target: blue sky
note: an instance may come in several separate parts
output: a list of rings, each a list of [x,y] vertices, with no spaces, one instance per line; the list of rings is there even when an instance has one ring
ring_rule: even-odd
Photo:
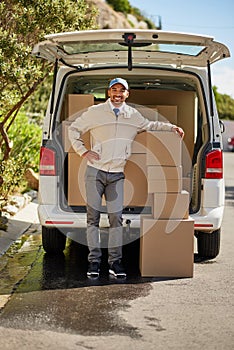
[[[216,41],[222,42],[224,44],[228,47],[231,53],[231,57],[220,61],[212,65],[212,84],[217,86],[219,93],[231,95],[234,99],[234,57],[232,57],[234,54],[234,4],[233,0],[198,0],[194,1],[184,0],[129,0],[131,6],[139,8],[144,15],[151,19],[157,24],[158,16],[161,16],[162,24],[162,30],[169,31],[178,31],[191,33],[208,35],[214,37]]]

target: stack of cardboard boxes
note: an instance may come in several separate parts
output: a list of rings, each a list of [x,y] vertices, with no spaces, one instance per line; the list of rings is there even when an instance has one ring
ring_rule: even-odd
[[[182,188],[182,167],[181,158],[182,140],[179,135],[172,132],[158,131],[146,133],[146,160],[147,172],[148,192],[153,195],[152,215],[141,217],[140,261],[140,271],[142,276],[169,277],[193,277],[193,258],[194,248],[193,244],[194,234],[194,225],[193,220],[189,218],[188,212],[189,208],[189,193]]]

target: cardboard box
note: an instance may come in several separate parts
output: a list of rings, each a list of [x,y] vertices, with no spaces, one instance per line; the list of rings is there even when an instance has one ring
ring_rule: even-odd
[[[69,153],[68,154],[68,194],[67,198],[68,202],[68,205],[73,206],[86,206],[86,196],[85,183],[84,179],[87,163],[86,159],[81,157],[77,154],[73,152]]]
[[[155,90],[145,89],[139,90],[131,89],[130,97],[129,95],[128,99],[128,103],[148,106],[146,105],[172,105],[177,106],[177,125],[182,126],[185,132],[184,142],[186,146],[191,158],[193,154],[194,148],[194,144],[196,137],[196,129],[197,131],[196,121],[198,101],[197,94],[193,91],[187,91],[165,90]]]
[[[141,276],[146,277],[193,277],[194,245],[194,222],[192,219],[184,220],[156,220],[149,217],[143,216],[141,220],[140,256],[140,268]]]
[[[137,154],[141,153],[146,154],[146,134],[148,133],[144,132],[140,132],[142,133],[137,134],[135,138],[132,143],[132,154]]]
[[[85,178],[85,173],[87,165],[87,160],[81,157],[77,154],[73,152],[69,152],[68,155],[68,194],[67,198],[68,202],[68,205],[73,206],[86,206],[86,199]],[[102,205],[105,205],[105,201],[103,197]]]
[[[158,94],[158,91],[156,90],[144,89],[140,90],[136,89],[131,89],[130,95],[129,95],[128,99],[128,103],[135,103],[141,105],[157,105],[166,104],[168,103],[163,101],[159,98],[157,98]],[[172,93],[175,92],[171,90]],[[169,98],[166,99],[169,100]]]
[[[72,121],[66,120],[62,122],[62,142],[64,149],[65,152],[74,152],[74,149],[72,148],[70,140],[68,134],[68,127],[71,125]],[[82,134],[82,140],[83,140],[85,145],[87,149],[90,149],[90,134],[89,132]]]
[[[152,166],[148,166],[147,169],[147,176],[148,180],[162,180],[177,179],[181,179],[182,177],[182,166],[175,167],[171,166],[160,166],[154,165]]]
[[[146,166],[146,154],[132,154],[128,160],[126,164],[124,174],[125,172],[124,193],[124,206],[143,206],[148,205],[147,179]]]
[[[71,124],[73,122],[66,120],[62,122],[62,144],[65,152],[73,151],[70,140],[69,141],[68,132],[68,128]]]
[[[165,192],[173,193],[177,193],[182,191],[182,166],[175,167],[173,166],[164,166],[155,165],[151,166],[147,166],[148,191],[150,193],[156,193],[154,192],[163,193],[167,193]]]
[[[146,133],[147,156],[146,159],[146,164],[149,165],[173,166],[180,166],[182,163],[182,141],[181,137],[177,134],[173,132],[167,131],[150,131]]]
[[[157,105],[153,104],[147,105],[143,104],[145,105],[139,104],[140,105],[134,104],[131,105],[138,110],[144,117],[152,121],[160,121],[169,122],[173,124],[177,124],[177,106],[175,105]]]
[[[74,120],[77,116],[77,112],[82,111],[82,112],[86,109],[94,104],[94,96],[91,94],[85,94],[87,95],[81,94],[68,94],[66,99],[65,106],[65,113],[68,119],[70,120]]]
[[[170,105],[157,105],[156,107],[158,114],[158,120],[161,121],[168,121],[173,124],[177,125],[177,106]]]
[[[165,180],[148,180],[148,193],[157,193],[155,192],[162,193],[167,193],[165,192],[172,193],[177,193],[182,191],[182,179],[167,179],[169,180],[163,179]]]
[[[153,206],[152,210],[153,218],[156,219],[188,219],[189,215],[189,194],[187,191],[183,191],[180,193],[154,193],[153,196]]]
[[[143,116],[143,117],[148,119],[152,121],[157,121],[158,119],[158,112],[156,107],[154,104],[153,106],[140,104],[130,104],[133,108],[137,109]]]
[[[158,118],[154,120],[157,120],[165,122],[169,122],[173,124],[176,124],[177,122],[177,106],[175,105],[159,105],[151,104],[146,106],[144,106],[156,112],[157,117]],[[151,120],[153,120],[152,118]]]
[[[147,190],[147,185],[146,164],[145,166],[146,158],[146,154],[135,154],[130,157],[126,164],[124,174],[125,172],[124,191],[124,206],[143,206],[149,205],[149,196]],[[68,205],[77,206],[81,205],[86,205],[86,195],[84,177],[87,164],[86,160],[77,154],[73,152],[68,152]]]

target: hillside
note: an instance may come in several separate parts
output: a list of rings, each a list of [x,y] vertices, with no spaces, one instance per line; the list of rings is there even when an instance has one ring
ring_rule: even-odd
[[[88,3],[95,5],[99,12],[97,18],[97,24],[100,29],[104,29],[125,28],[131,28],[148,29],[149,27],[147,22],[142,20],[138,20],[134,15],[130,14],[130,13],[126,15],[123,13],[114,11],[111,6],[106,3],[105,0],[87,0]]]

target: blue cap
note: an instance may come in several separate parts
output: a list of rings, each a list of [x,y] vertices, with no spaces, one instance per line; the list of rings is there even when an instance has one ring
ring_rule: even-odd
[[[120,84],[124,86],[127,91],[129,89],[127,81],[121,78],[115,78],[112,80],[111,81],[109,85],[109,89],[110,88],[114,85],[119,83]]]

